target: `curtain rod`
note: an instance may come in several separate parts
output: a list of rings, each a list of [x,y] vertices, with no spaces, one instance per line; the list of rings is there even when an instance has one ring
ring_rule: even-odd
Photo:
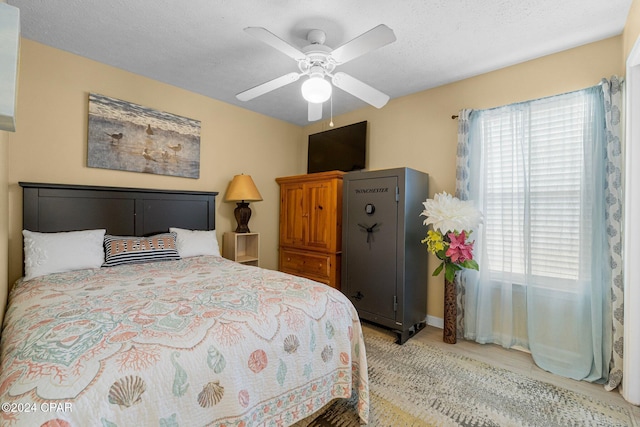
[[[513,104],[508,104],[487,109],[491,110],[504,107],[504,106],[509,105],[520,104],[533,101],[548,99],[553,97],[575,93],[592,88],[593,87],[598,87],[603,85],[604,81],[609,79],[603,78],[597,85],[591,86],[581,89],[571,91],[564,93],[552,95],[547,96],[531,100],[512,103]],[[460,116],[456,115],[451,115],[451,119],[456,119]],[[624,78],[619,78],[620,82],[624,81]]]

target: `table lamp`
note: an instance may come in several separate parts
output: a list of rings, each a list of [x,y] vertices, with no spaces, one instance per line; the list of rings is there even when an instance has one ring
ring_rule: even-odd
[[[249,220],[251,216],[251,210],[248,202],[255,201],[262,201],[263,199],[253,181],[251,176],[242,174],[240,175],[235,175],[228,188],[225,198],[225,202],[237,202],[237,206],[234,211],[234,215],[236,219],[237,223],[236,233],[246,233],[250,232],[248,225]]]

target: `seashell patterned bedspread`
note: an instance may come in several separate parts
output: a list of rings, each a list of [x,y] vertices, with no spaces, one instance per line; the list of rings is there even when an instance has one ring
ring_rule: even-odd
[[[354,391],[358,397],[358,416],[365,423],[369,413],[367,365],[361,327],[354,307],[342,293],[325,285],[275,271],[241,265],[219,257],[200,257],[54,274],[24,282],[18,281],[12,290],[1,339],[0,404],[0,426],[80,427],[85,426],[286,426],[314,414],[335,398],[349,398]]]

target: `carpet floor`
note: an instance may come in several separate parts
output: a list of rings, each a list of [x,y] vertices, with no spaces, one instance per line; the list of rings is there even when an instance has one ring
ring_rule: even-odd
[[[370,391],[370,414],[369,425],[375,427],[431,426],[471,426],[475,427],[508,426],[562,426],[593,426],[620,427],[637,426],[633,415],[628,408],[595,400],[585,395],[480,362],[467,357],[444,351],[436,347],[411,339],[401,346],[393,343],[393,337],[365,324],[364,332],[369,371]],[[350,400],[342,400],[332,404],[325,413],[311,423],[309,427],[355,427],[360,425]]]

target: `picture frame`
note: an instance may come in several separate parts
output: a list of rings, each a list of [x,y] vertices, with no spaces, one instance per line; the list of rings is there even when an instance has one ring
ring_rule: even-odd
[[[89,98],[87,167],[194,178],[199,178],[200,155],[200,121],[153,109],[129,102],[98,94],[90,93]]]

